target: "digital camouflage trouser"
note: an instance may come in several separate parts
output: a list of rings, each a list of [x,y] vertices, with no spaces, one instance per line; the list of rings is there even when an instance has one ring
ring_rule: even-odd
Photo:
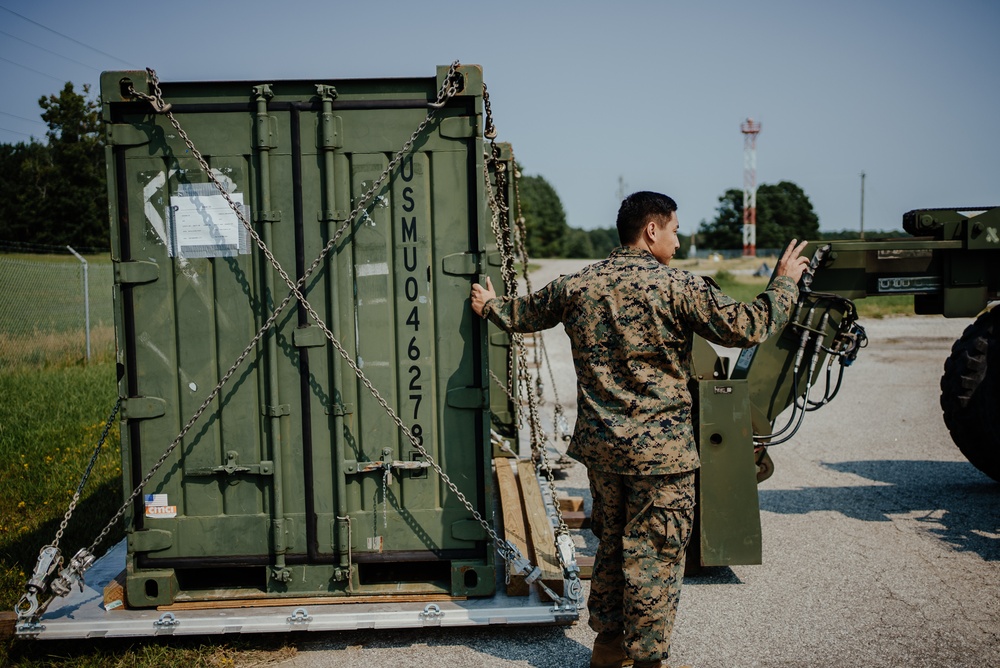
[[[591,628],[597,632],[624,631],[626,652],[635,660],[667,659],[670,647],[670,638],[678,605],[684,569],[685,550],[691,535],[695,504],[694,471],[671,475],[649,476],[627,476],[589,470],[589,475],[593,504],[591,516],[593,533],[599,538],[588,604]]]

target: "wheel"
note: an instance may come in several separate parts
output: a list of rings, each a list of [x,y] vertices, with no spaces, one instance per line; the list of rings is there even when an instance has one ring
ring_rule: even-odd
[[[963,332],[962,336],[953,346],[950,356],[945,362],[941,385],[941,404],[945,422],[954,441],[965,457],[978,469],[995,480],[1000,481],[1000,307],[983,314]]]

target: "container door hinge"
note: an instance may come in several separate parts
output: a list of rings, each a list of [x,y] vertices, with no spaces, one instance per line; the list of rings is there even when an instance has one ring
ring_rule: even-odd
[[[293,345],[298,348],[317,347],[323,346],[328,342],[325,333],[320,327],[313,325],[308,325],[303,327],[299,327],[293,330]]]
[[[467,252],[448,255],[442,258],[442,269],[445,274],[459,276],[467,276],[481,274],[479,253]]]
[[[346,220],[349,214],[348,210],[340,209],[333,210],[322,210],[317,213],[317,220],[322,223],[340,222]]]
[[[354,407],[353,403],[345,403],[337,402],[331,407],[327,407],[325,411],[326,415],[342,416],[351,415],[354,411]]]
[[[118,284],[136,284],[149,283],[158,280],[158,266],[155,262],[141,261],[130,261],[126,262],[114,262],[114,281]]]
[[[479,116],[462,116],[445,118],[440,121],[439,128],[441,136],[445,138],[458,139],[468,138],[480,135],[479,122]]]
[[[281,211],[258,211],[256,217],[257,222],[264,223],[276,223],[281,221]]]
[[[139,397],[130,397],[123,399],[120,411],[122,420],[147,419],[156,418],[165,415],[166,402],[163,398],[153,397],[137,396]]]
[[[274,551],[277,555],[285,552],[287,548],[285,525],[284,519],[274,519],[272,522],[272,534],[274,546]]]
[[[135,531],[128,533],[127,538],[127,543],[130,553],[141,552],[147,552],[163,550],[171,547],[173,535],[171,531],[152,529],[147,530]]]
[[[109,124],[107,127],[107,141],[110,146],[141,146],[149,143],[152,130],[149,126],[138,126],[130,124]]]
[[[268,406],[266,405],[262,407],[262,415],[269,417],[278,417],[290,415],[290,404],[281,404],[277,406]]]
[[[486,389],[478,387],[460,387],[451,389],[447,393],[447,405],[452,408],[467,409],[481,409],[488,406],[488,393]]]
[[[319,138],[319,148],[328,149],[343,148],[343,140],[342,117],[336,116],[329,112],[321,114],[321,134]]]

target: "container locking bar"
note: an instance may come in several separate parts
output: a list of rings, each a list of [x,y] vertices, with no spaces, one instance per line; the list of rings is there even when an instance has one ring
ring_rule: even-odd
[[[428,468],[432,465],[427,461],[420,460],[414,461],[404,461],[398,460],[386,462],[380,461],[359,462],[355,460],[348,460],[344,462],[344,469],[347,474],[355,475],[387,470],[388,469],[417,470]]]
[[[219,466],[208,468],[201,468],[189,469],[185,471],[186,475],[200,477],[209,477],[221,474],[228,475],[241,474],[267,476],[273,475],[274,470],[273,461],[262,461],[258,464],[238,464],[239,455],[237,451],[228,451],[226,463]]]

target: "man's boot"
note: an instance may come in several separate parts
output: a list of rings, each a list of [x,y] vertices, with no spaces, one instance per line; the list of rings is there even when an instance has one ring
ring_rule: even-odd
[[[624,649],[624,633],[606,631],[598,634],[595,640],[590,664],[590,668],[620,668],[631,665],[632,661],[627,655]]]

